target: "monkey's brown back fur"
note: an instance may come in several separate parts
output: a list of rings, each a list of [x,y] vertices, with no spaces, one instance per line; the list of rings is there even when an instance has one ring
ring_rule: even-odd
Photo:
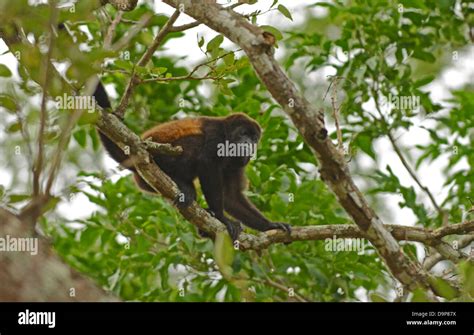
[[[150,129],[143,133],[142,138],[144,139],[151,138],[153,142],[164,143],[171,143],[179,139],[189,136],[199,135],[203,135],[202,128],[202,119],[196,118],[188,118],[190,119],[185,119],[167,122],[156,126]]]

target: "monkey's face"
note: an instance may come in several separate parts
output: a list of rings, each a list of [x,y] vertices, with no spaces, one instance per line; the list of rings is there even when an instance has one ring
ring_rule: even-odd
[[[232,162],[240,166],[245,166],[256,153],[258,143],[260,139],[261,133],[259,125],[254,121],[250,119],[246,118],[235,122],[228,133],[228,141],[232,144],[235,149],[234,156],[233,154]]]

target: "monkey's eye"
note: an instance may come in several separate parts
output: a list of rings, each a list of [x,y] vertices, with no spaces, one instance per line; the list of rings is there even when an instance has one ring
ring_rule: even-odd
[[[246,129],[241,129],[243,130],[240,130],[239,134],[242,136],[248,136],[249,135]]]

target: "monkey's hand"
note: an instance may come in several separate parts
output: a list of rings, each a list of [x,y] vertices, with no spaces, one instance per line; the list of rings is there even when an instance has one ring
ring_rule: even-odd
[[[265,229],[265,231],[274,229],[281,230],[285,231],[288,235],[291,235],[291,232],[292,230],[290,225],[286,223],[280,222],[270,222],[270,223],[267,229]]]

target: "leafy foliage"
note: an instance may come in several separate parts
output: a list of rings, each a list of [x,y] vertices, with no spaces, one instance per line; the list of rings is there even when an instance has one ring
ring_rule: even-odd
[[[368,245],[363,253],[329,251],[325,241],[296,242],[289,245],[275,245],[260,253],[234,251],[225,236],[218,236],[216,243],[198,237],[194,227],[183,219],[169,203],[161,197],[145,195],[136,189],[129,176],[110,178],[98,173],[100,146],[94,124],[97,115],[85,112],[74,127],[58,182],[61,186],[51,211],[42,220],[42,228],[52,239],[55,250],[70,264],[125,300],[158,301],[355,301],[365,294],[374,301],[387,301],[395,286],[374,249]],[[415,169],[443,158],[446,196],[440,203],[452,222],[459,222],[465,214],[460,208],[470,208],[469,195],[473,200],[474,164],[474,92],[470,86],[453,91],[451,100],[441,103],[435,102],[426,88],[448,64],[446,56],[455,51],[461,53],[468,43],[466,29],[472,22],[473,14],[461,1],[459,11],[454,8],[458,1],[370,1],[356,0],[314,4],[308,9],[326,9],[325,17],[308,15],[304,23],[287,31],[266,25],[261,28],[275,36],[285,56],[285,66],[305,78],[323,67],[332,69],[344,84],[341,114],[343,141],[348,146],[357,168],[363,155],[370,157],[372,165],[362,174],[373,203],[383,212],[390,205],[377,203],[376,197],[384,193],[400,194],[403,200],[397,205],[411,209],[421,225],[430,227],[442,224],[442,217],[430,211],[416,187],[403,184],[391,165],[379,167],[380,154],[374,144],[391,133],[398,134],[422,126],[431,139],[430,143],[412,143],[403,153],[416,151]],[[67,23],[68,33],[59,30],[52,59],[65,66],[66,79],[80,88],[92,74],[103,74],[102,80],[118,97],[122,96],[132,72],[147,83],[136,86],[126,111],[125,124],[137,134],[158,123],[179,117],[198,115],[223,116],[231,112],[244,112],[258,121],[264,130],[257,157],[247,168],[249,198],[273,221],[286,221],[295,226],[351,223],[335,197],[317,177],[317,163],[311,151],[259,81],[245,56],[224,48],[224,36],[217,35],[208,40],[198,36],[196,48],[202,51],[204,65],[197,73],[208,76],[212,81],[184,79],[193,69],[193,59],[180,60],[161,52],[171,40],[183,38],[184,32],[168,34],[148,66],[138,67],[137,63],[168,17],[156,14],[130,42],[127,49],[118,51],[104,50],[105,21],[118,13],[107,7],[107,15],[94,11],[92,1],[77,2],[75,10],[60,10],[59,21]],[[23,156],[14,154],[14,147],[27,151],[23,130],[38,131],[39,107],[28,102],[21,106],[16,102],[38,97],[42,90],[31,80],[41,73],[41,49],[49,23],[49,5],[33,5],[23,0],[1,3],[0,20],[20,24],[35,47],[24,46],[19,50],[25,67],[18,67],[19,81],[13,89],[0,95],[0,120],[9,136],[0,136],[0,152],[9,164],[4,166],[12,175],[11,187],[0,187],[0,198],[6,207],[14,208],[30,198],[29,181],[22,178],[21,171],[28,169]],[[445,299],[469,300],[472,296],[473,266],[467,262],[455,268],[464,285],[460,296],[443,278],[435,282]],[[54,208],[60,200],[64,202],[83,195],[98,209],[88,217],[72,221]],[[59,134],[69,119],[71,110],[52,110],[46,131],[48,153],[60,141]],[[131,12],[124,13],[112,43],[117,42],[130,31],[130,26],[152,11],[149,4],[143,4]],[[378,103],[388,95],[420,97],[421,109],[384,109]],[[271,11],[291,22],[295,13],[275,0],[267,12],[257,11],[248,14],[249,21],[259,24],[259,16]],[[10,81],[11,70],[0,64],[0,76]],[[60,97],[65,87],[53,81],[50,88]],[[407,243],[403,249],[416,259],[416,247]],[[305,88],[320,93],[328,88],[312,84]],[[423,292],[416,292],[410,299],[424,300]]]

